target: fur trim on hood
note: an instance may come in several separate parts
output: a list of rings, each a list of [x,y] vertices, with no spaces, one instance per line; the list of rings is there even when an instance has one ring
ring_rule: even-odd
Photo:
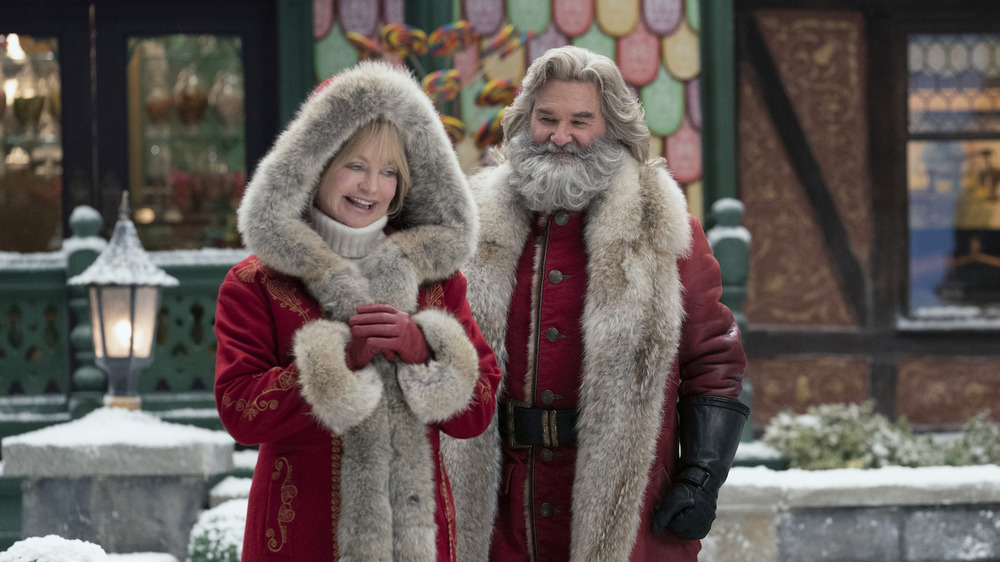
[[[477,353],[461,325],[452,315],[435,311],[416,312],[420,285],[449,278],[472,255],[478,232],[478,217],[466,180],[434,106],[411,75],[403,69],[382,62],[364,62],[341,73],[302,104],[298,114],[259,165],[238,210],[238,225],[246,246],[271,269],[301,279],[323,309],[325,318],[307,324],[296,332],[293,345],[302,397],[311,405],[316,422],[342,436],[340,518],[336,526],[341,560],[388,560],[435,561],[434,464],[425,423],[449,418],[469,402],[478,373]],[[393,231],[372,253],[355,261],[336,254],[306,220],[325,165],[361,126],[377,118],[387,119],[398,128],[409,165],[411,183],[400,214],[389,221]],[[424,332],[433,357],[426,365],[413,366],[376,356],[367,367],[352,372],[345,363],[344,348],[351,335],[346,322],[360,304],[385,303],[411,314]]]
[[[246,247],[274,270],[302,279],[331,319],[346,320],[360,303],[385,302],[412,314],[418,284],[446,278],[472,255],[479,224],[467,183],[435,108],[408,71],[386,63],[366,61],[337,75],[333,81],[302,104],[298,114],[259,165],[238,209],[238,226]],[[393,123],[400,132],[411,173],[411,185],[401,213],[389,223],[397,231],[389,236],[386,244],[356,265],[334,253],[305,220],[326,164],[357,129],[379,116]],[[392,278],[374,278],[369,274],[381,263],[401,259],[409,265]]]

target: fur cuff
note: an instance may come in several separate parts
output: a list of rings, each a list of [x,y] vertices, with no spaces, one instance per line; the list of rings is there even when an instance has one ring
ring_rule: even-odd
[[[462,325],[452,316],[440,310],[428,309],[413,315],[413,320],[422,331],[434,358],[426,364],[400,364],[397,371],[398,380],[406,401],[414,415],[424,423],[438,423],[450,418],[469,404],[479,374],[478,355]]]
[[[353,372],[346,365],[345,348],[350,336],[350,329],[345,323],[326,320],[315,320],[304,325],[294,334],[293,350],[299,374],[299,381],[302,396],[311,405],[314,417],[324,426],[341,435],[369,416],[381,399],[383,386],[377,370],[372,364]]]

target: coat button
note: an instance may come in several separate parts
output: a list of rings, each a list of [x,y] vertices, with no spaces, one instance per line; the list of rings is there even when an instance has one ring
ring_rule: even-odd
[[[546,339],[550,342],[556,342],[559,338],[566,337],[559,333],[558,328],[551,327],[546,330]]]
[[[554,219],[557,225],[562,226],[566,225],[569,218],[569,214],[565,211],[559,211],[555,214]]]
[[[548,277],[549,281],[554,284],[560,283],[564,278],[564,277],[560,270],[554,269],[549,272]]]
[[[540,507],[540,514],[544,517],[549,518],[554,514],[554,510],[553,505],[547,502],[543,502]]]
[[[553,391],[547,389],[541,392],[541,399],[543,403],[547,404],[551,404],[553,401],[555,396]]]
[[[554,455],[552,450],[548,448],[542,448],[539,453],[540,457],[542,461],[547,462],[551,461]]]

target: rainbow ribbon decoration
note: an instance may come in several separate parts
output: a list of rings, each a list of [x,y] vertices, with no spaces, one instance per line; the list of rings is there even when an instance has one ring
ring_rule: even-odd
[[[462,88],[462,83],[459,71],[454,69],[448,69],[431,72],[424,77],[422,81],[423,90],[434,103],[436,105],[454,100],[458,95]]]
[[[380,31],[380,43],[385,51],[395,56],[404,57],[411,55],[422,55],[428,53],[428,40],[425,32],[415,27],[400,23],[385,24]]]
[[[475,40],[477,35],[469,21],[459,20],[440,27],[432,31],[428,39],[428,54],[435,57],[450,56],[469,47]]]
[[[476,105],[481,106],[501,105],[506,106],[512,103],[517,92],[517,88],[511,79],[506,79],[497,78],[488,81],[478,93],[475,101]]]
[[[476,144],[477,148],[482,149],[488,146],[499,144],[503,138],[501,126],[501,122],[504,112],[504,108],[501,108],[493,117],[482,124],[477,131]]]
[[[452,144],[456,145],[463,140],[465,133],[465,124],[460,120],[449,115],[444,115],[440,115],[440,119],[449,138]]]
[[[484,58],[503,48],[507,42],[512,37],[515,32],[515,28],[513,24],[508,24],[498,32],[480,52],[480,58]]]
[[[357,32],[350,31],[345,34],[345,38],[358,50],[362,59],[371,58],[385,53],[379,45],[364,35]]]

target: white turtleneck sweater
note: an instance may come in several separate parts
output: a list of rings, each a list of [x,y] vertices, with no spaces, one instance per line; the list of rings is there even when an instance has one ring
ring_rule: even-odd
[[[343,224],[328,216],[314,206],[311,206],[309,211],[311,224],[315,230],[331,248],[334,252],[343,257],[353,259],[358,259],[365,256],[382,244],[386,237],[383,231],[389,218],[384,216],[370,225],[362,228],[354,228]]]

